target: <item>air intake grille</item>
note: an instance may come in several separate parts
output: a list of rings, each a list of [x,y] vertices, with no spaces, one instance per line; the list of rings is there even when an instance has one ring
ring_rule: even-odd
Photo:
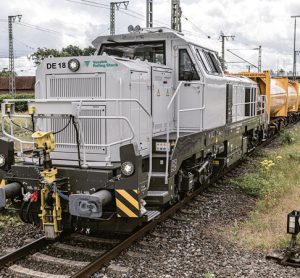
[[[83,131],[85,144],[106,144],[105,133],[105,119],[81,119],[81,127]],[[76,144],[76,136],[74,127],[72,123],[63,131],[55,135],[55,139],[57,143]],[[96,106],[88,108],[86,107],[81,111],[80,116],[105,116],[105,106],[101,106],[95,107]],[[60,130],[68,124],[69,118],[51,118],[51,129],[55,131]],[[60,145],[58,144],[56,148],[58,150],[65,150],[76,151],[76,146],[72,146]],[[97,151],[101,153],[105,152],[105,148],[97,147],[86,147],[86,150],[90,152],[93,151]]]
[[[74,75],[54,75],[48,76],[47,81],[47,98],[60,98],[65,99],[70,98],[74,99],[89,98],[103,98],[105,95],[105,74],[82,74],[78,75],[72,74]]]

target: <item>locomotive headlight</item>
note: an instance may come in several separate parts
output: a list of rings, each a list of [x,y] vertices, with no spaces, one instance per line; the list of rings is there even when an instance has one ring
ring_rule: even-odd
[[[71,71],[75,72],[79,70],[80,66],[80,62],[76,59],[75,58],[70,60],[69,61],[68,63],[68,67]]]
[[[5,165],[6,161],[4,156],[0,154],[0,167],[3,167]]]
[[[125,176],[129,176],[133,174],[134,172],[134,166],[132,162],[127,161],[127,162],[122,163],[121,167],[121,171]]]

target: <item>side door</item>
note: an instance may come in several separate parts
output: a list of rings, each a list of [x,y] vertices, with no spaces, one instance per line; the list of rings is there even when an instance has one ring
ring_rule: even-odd
[[[204,83],[203,81],[204,79],[192,51],[188,45],[183,46],[179,46],[175,47],[175,70],[177,87],[180,81],[185,82],[178,93],[175,104],[175,117],[176,127],[179,125],[180,132],[198,132],[203,130],[204,120]]]

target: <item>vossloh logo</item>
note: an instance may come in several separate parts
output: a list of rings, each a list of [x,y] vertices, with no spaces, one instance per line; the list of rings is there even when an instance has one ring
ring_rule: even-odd
[[[90,61],[84,61],[84,65],[85,67],[89,67],[90,63]]]

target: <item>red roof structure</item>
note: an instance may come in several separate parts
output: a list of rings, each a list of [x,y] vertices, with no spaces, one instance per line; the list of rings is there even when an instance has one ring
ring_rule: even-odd
[[[35,80],[35,76],[16,76],[16,90],[19,91],[32,91],[34,90]],[[0,77],[0,91],[9,91],[9,78],[7,77]]]

